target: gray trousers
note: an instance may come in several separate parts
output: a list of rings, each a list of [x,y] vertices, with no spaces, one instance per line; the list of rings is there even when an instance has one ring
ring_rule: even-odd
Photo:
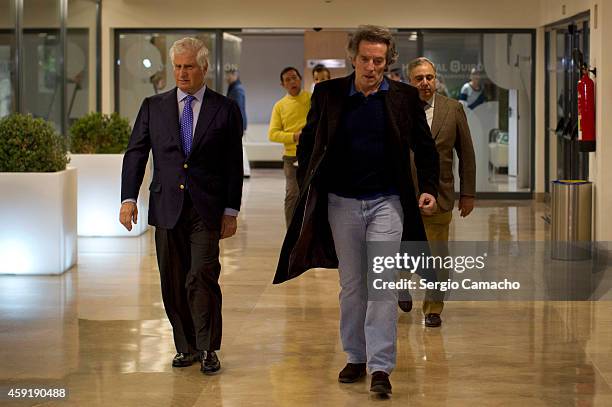
[[[374,301],[368,298],[367,275],[367,266],[364,262],[365,241],[398,242],[398,250],[403,228],[403,212],[398,195],[386,196],[370,200],[361,200],[341,197],[330,193],[328,197],[328,217],[339,261],[340,293],[340,333],[343,349],[347,354],[349,363],[367,363],[368,372],[382,371],[390,374],[395,367],[396,355],[397,321],[397,292],[389,292],[385,301],[378,300]]]
[[[283,169],[286,180],[285,196],[284,207],[286,226],[288,229],[299,197],[299,189],[296,176],[297,167],[293,164],[297,162],[297,157],[283,156]]]
[[[183,208],[177,225],[172,229],[155,228],[155,238],[164,307],[173,329],[176,352],[192,353],[202,350],[216,351],[220,349],[222,334],[222,293],[218,281],[221,270],[219,259],[219,231],[209,230],[193,206],[188,194],[186,194]]]

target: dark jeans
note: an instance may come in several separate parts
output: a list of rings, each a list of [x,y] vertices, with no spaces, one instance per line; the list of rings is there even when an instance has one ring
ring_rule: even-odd
[[[201,350],[220,350],[222,331],[222,317],[221,313],[222,295],[218,281],[221,269],[219,261],[219,238],[220,232],[207,229],[187,194],[179,221],[173,229],[156,228],[155,237],[158,263],[160,272],[162,295],[165,309],[173,329],[174,339],[177,352],[193,352]]]

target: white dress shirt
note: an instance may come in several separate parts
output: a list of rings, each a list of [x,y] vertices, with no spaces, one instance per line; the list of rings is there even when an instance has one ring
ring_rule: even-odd
[[[427,122],[431,130],[433,119],[435,104],[435,93],[430,100],[426,101],[424,101],[424,109],[426,114]]]

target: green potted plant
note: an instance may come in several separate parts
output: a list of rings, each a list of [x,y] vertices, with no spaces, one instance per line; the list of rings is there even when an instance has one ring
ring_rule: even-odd
[[[75,264],[77,259],[77,241],[76,237],[77,211],[76,203],[77,193],[77,169],[66,167],[68,160],[65,139],[55,131],[52,124],[42,119],[36,119],[29,115],[13,114],[0,120],[0,189],[3,195],[0,204],[0,274],[61,274]]]
[[[76,120],[70,128],[70,149],[72,154],[123,154],[128,145],[131,129],[128,120],[122,117],[117,113],[113,113],[109,115],[97,112],[93,112]]]
[[[79,169],[78,190],[78,235],[83,236],[137,236],[145,232],[148,226],[145,221],[140,221],[129,233],[118,221],[118,213],[120,205],[120,196],[121,174],[123,155],[127,147],[131,131],[129,121],[116,113],[109,114],[93,112],[76,120],[70,128],[70,140],[71,164]],[[148,166],[138,200],[139,220],[146,220],[148,211],[148,185],[151,179],[151,170]]]

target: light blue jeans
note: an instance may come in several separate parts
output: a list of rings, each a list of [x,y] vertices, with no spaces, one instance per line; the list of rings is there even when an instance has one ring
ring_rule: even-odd
[[[343,348],[348,357],[348,363],[367,363],[368,372],[382,371],[390,374],[396,364],[396,348],[398,308],[396,291],[388,294],[385,301],[368,301],[366,251],[366,241],[397,242],[398,246],[401,241],[403,226],[403,212],[399,196],[393,195],[367,200],[346,198],[330,193],[328,197],[328,218],[332,232],[336,251],[339,261],[339,273],[341,290],[339,295],[340,309],[340,332]]]

